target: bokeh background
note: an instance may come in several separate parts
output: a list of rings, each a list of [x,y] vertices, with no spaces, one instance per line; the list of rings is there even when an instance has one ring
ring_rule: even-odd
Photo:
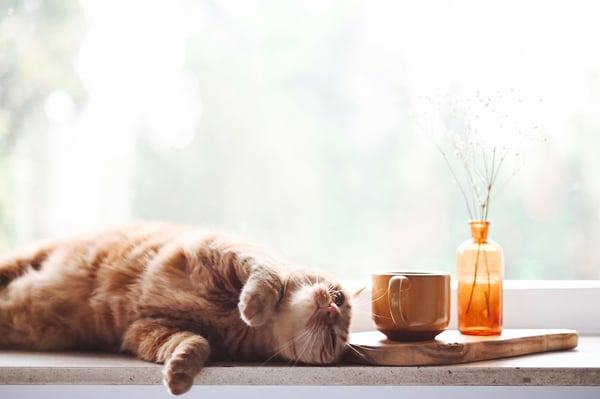
[[[492,238],[504,247],[508,279],[600,279],[600,187],[597,176],[600,166],[600,53],[596,42],[600,34],[592,1],[529,2],[507,1],[491,5],[473,1],[249,0],[228,1],[56,0],[0,0],[0,251],[40,238],[66,234],[141,219],[155,219],[206,225],[240,234],[295,262],[329,270],[342,278],[364,278],[376,269],[415,268],[454,270],[454,250],[468,235],[468,211],[442,157],[421,127],[425,115],[418,102],[426,96],[467,96],[477,90],[511,92],[523,112],[507,116],[519,126],[534,123],[540,136],[522,150],[518,163],[502,165],[507,179],[491,203]]]

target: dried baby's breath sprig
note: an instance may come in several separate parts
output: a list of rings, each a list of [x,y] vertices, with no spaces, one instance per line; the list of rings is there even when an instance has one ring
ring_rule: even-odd
[[[526,142],[536,140],[539,135],[539,127],[531,122],[531,114],[535,114],[535,107],[528,105],[511,90],[508,94],[498,91],[490,95],[484,95],[481,91],[477,91],[474,96],[461,100],[447,97],[424,97],[425,105],[420,124],[423,130],[441,154],[462,194],[469,216],[473,220],[488,221],[490,205],[496,194],[517,172],[523,165],[521,153]],[[515,161],[515,168],[505,181],[499,181],[503,167],[507,160]]]

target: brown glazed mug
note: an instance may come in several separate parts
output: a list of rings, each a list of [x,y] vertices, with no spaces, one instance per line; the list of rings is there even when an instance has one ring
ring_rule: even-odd
[[[450,321],[450,306],[451,302],[450,273],[439,271],[386,271],[372,274],[372,318],[376,328],[391,340],[398,341],[413,341],[430,340],[447,328]]]

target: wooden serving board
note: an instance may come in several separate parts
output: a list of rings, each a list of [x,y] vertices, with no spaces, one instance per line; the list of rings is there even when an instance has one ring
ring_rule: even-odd
[[[457,330],[447,330],[438,335],[434,340],[415,342],[397,342],[389,340],[382,333],[375,331],[352,333],[350,340],[351,349],[347,351],[346,360],[352,362],[364,364],[394,366],[422,366],[455,364],[510,357],[536,353],[571,349],[576,347],[578,343],[578,334],[575,330],[541,329],[533,330],[509,329],[503,331],[500,336],[490,337],[484,337],[461,335]]]

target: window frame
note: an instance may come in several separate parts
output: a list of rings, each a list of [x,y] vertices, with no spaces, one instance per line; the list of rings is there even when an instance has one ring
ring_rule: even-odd
[[[600,302],[600,280],[506,280],[504,284],[503,317],[503,328],[508,329],[573,329],[583,335],[600,334],[600,313],[596,307]],[[373,330],[373,326],[370,318],[371,312],[370,306],[371,288],[369,285],[354,301],[354,314],[351,328],[352,332]],[[457,329],[456,290],[456,285],[453,281],[452,288],[451,321],[449,329]],[[346,285],[353,293],[365,285],[364,281],[346,281]]]

